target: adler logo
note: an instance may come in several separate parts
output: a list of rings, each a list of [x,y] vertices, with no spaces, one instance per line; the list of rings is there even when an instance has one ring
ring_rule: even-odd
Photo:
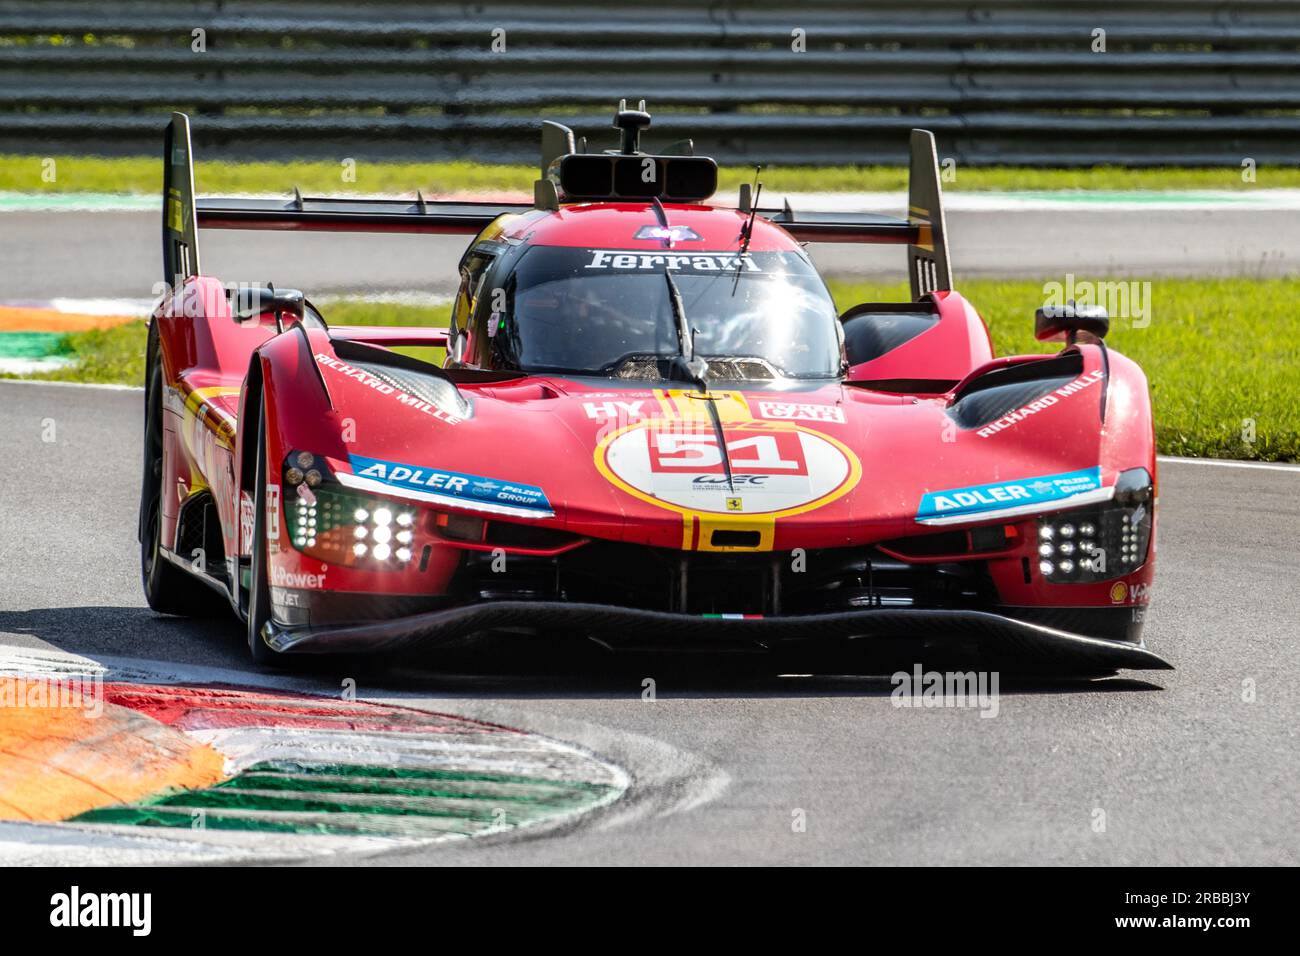
[[[917,517],[919,521],[930,521],[956,515],[975,515],[1053,502],[1101,489],[1100,467],[1076,471],[926,493],[922,498]]]
[[[936,510],[942,512],[957,509],[976,508],[982,506],[990,506],[1019,500],[1032,500],[1032,495],[1023,487],[1016,484],[1006,486],[995,486],[982,490],[962,491],[954,492],[948,495],[935,495],[934,502]]]
[[[136,937],[151,935],[151,893],[82,893],[77,885],[73,885],[68,893],[55,893],[50,900],[51,905],[50,924],[54,927],[72,928],[85,927],[128,927]]]

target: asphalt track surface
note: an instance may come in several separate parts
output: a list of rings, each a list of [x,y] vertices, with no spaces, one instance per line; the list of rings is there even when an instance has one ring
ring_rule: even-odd
[[[947,216],[955,275],[1041,278],[1071,273],[1097,281],[1122,277],[1176,276],[1281,275],[1295,271],[1295,250],[1300,249],[1300,217],[1294,209],[1169,208],[1152,207],[1132,209],[1018,209],[1009,211],[954,209]],[[453,291],[457,264],[467,241],[464,237],[299,234],[207,231],[201,237],[203,271],[229,282],[267,282],[304,290],[310,297],[330,293],[424,292],[444,295]],[[160,216],[142,212],[0,212],[0,301],[49,299],[56,296],[148,299],[160,275]],[[824,244],[810,247],[814,258],[827,276],[897,279],[906,275],[904,253],[900,247]]]
[[[421,658],[390,661],[326,660],[296,679],[256,672],[248,666],[236,623],[157,617],[145,608],[139,585],[134,523],[139,476],[141,392],[0,382],[0,643],[143,661],[160,672],[336,692],[342,677],[355,677],[361,696],[505,722],[585,746],[628,769],[633,782],[627,797],[561,832],[407,851],[384,862],[419,864],[491,863],[1268,864],[1300,864],[1300,807],[1295,798],[1298,748],[1300,469],[1163,462],[1158,577],[1147,632],[1148,644],[1178,669],[1090,682],[1002,681],[996,718],[972,709],[902,709],[891,706],[889,682],[878,678],[778,676],[727,658],[615,660],[578,654],[484,655],[452,670]],[[655,700],[643,700],[644,679],[656,680]],[[56,441],[42,441],[52,420]]]

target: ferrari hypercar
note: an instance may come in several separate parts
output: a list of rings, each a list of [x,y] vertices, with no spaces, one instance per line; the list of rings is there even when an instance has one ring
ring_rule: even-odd
[[[805,646],[859,648],[896,662],[971,655],[1000,666],[1089,673],[1169,666],[1141,642],[1154,569],[1157,481],[1151,405],[1143,371],[1104,344],[1109,318],[1098,309],[1058,302],[1035,311],[1037,338],[1062,343],[1058,352],[996,357],[983,319],[953,286],[933,136],[911,132],[908,218],[760,207],[761,185],[745,183],[733,204],[713,204],[718,166],[685,141],[659,155],[641,149],[650,114],[619,104],[617,146],[594,151],[562,124],[542,123],[540,168],[531,203],[332,199],[195,198],[189,119],[176,113],[165,133],[163,255],[168,290],[152,315],[147,342],[144,462],[139,528],[144,589],[151,608],[168,614],[233,613],[245,623],[250,655],[262,665],[320,652],[385,652],[506,632],[516,638],[580,637],[612,650],[666,648],[772,651]],[[296,289],[224,282],[200,270],[199,228],[462,234],[469,238],[446,327],[338,326]],[[836,305],[803,245],[807,243],[893,243],[906,247],[910,300]]]

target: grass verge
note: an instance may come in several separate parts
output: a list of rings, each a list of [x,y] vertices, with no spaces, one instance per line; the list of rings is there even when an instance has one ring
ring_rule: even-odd
[[[1150,281],[1151,322],[1143,329],[1115,320],[1106,343],[1142,366],[1150,383],[1159,452],[1170,455],[1280,461],[1300,461],[1300,317],[1293,304],[1300,292],[1300,278],[1193,280],[1164,278]],[[1042,282],[1016,280],[970,280],[960,288],[987,320],[997,355],[1048,352],[1058,348],[1033,339],[1033,314],[1044,298]],[[907,299],[906,284],[833,283],[831,288],[841,308],[859,302]],[[1245,440],[1253,427],[1254,441]]]
[[[1144,369],[1151,383],[1159,449],[1163,454],[1285,461],[1300,461],[1300,314],[1291,305],[1300,295],[1300,279],[1233,279],[1217,280],[1153,280],[1150,295],[1152,318],[1147,328],[1133,328],[1118,320],[1108,339],[1110,346],[1136,360]],[[75,366],[31,377],[43,379],[138,384],[143,380],[144,324],[131,323],[113,328],[68,334],[59,349],[79,360]],[[1033,311],[1043,300],[1042,284],[1034,281],[972,280],[961,288],[988,320],[997,354],[1049,352],[1055,349],[1033,340]],[[445,324],[448,308],[341,301],[322,307],[328,320],[337,325],[390,324]],[[903,300],[908,294],[904,284],[839,282],[831,286],[841,308],[863,301]],[[1254,441],[1245,440],[1253,427]]]
[[[344,181],[342,162],[198,162],[195,181],[201,192],[229,194],[289,193],[295,185],[305,194],[356,193],[403,193],[421,189],[427,197],[459,192],[530,191],[537,172],[535,166],[440,162],[407,163],[356,161],[354,181]],[[1243,182],[1240,167],[1130,169],[1122,167],[1103,166],[1077,169],[1052,169],[1005,167],[961,167],[946,189],[957,191],[1088,190],[1249,190],[1259,188],[1300,188],[1300,167],[1258,167],[1254,184]],[[158,157],[45,156],[0,154],[0,191],[67,194],[83,192],[157,194],[160,189],[160,166]],[[907,171],[905,166],[841,166],[823,167],[769,166],[762,173],[767,188],[781,192],[906,191]],[[726,194],[753,178],[753,167],[722,167],[719,191]],[[52,159],[55,181],[46,183]]]

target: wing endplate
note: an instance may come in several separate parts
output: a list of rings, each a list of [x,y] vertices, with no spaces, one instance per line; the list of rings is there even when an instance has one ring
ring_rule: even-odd
[[[185,114],[174,112],[164,134],[163,179],[163,220],[162,227],[164,280],[178,289],[185,279],[200,273],[195,207],[194,175],[189,120]]]

